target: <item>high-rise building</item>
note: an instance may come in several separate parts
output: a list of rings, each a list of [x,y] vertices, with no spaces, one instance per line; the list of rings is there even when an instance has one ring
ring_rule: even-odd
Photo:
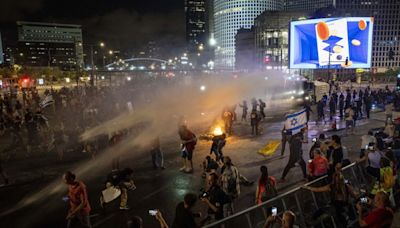
[[[384,71],[388,68],[400,67],[400,0],[351,0],[353,1],[345,0],[336,0],[336,9],[350,11],[353,16],[357,15],[374,17],[373,45],[372,46],[372,67],[374,72],[379,71]]]
[[[221,69],[234,69],[235,65],[235,35],[240,28],[250,29],[254,24],[254,19],[264,11],[267,10],[283,10],[283,4],[282,0],[245,0],[247,1],[239,0],[214,0],[214,24],[216,45],[215,52],[215,67]]]
[[[238,30],[236,35],[235,38],[235,69],[241,71],[251,71],[255,69],[256,69],[255,54],[255,40],[254,27],[250,28],[252,29],[246,29],[242,28]]]
[[[82,29],[80,25],[46,23],[26,22],[17,21],[18,31],[18,49],[19,53],[17,57],[17,62],[24,65],[42,67],[46,66],[51,67],[58,67],[64,70],[70,70],[83,67]]]
[[[256,51],[255,58],[256,68],[263,70],[268,69],[287,69],[288,65],[288,52],[289,40],[288,36],[289,32],[289,25],[290,21],[295,21],[303,18],[303,19],[308,17],[307,12],[297,11],[265,11],[255,19],[255,53]]]
[[[307,11],[314,11],[321,8],[327,7],[333,5],[335,5],[335,0],[284,0],[284,9],[287,10]]]
[[[207,40],[206,26],[207,23],[206,4],[205,0],[185,0],[186,27],[186,34],[187,48],[190,53],[197,53],[198,48],[202,45],[205,45]]]
[[[4,64],[4,55],[2,43],[1,32],[0,35],[0,65],[3,64]]]

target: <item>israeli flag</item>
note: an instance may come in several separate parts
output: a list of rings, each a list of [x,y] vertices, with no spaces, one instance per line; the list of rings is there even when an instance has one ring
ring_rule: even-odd
[[[291,114],[287,115],[286,118],[285,124],[285,128],[287,131],[291,131],[293,135],[294,134],[300,132],[300,130],[306,127],[307,122],[306,109],[302,109],[304,110]]]

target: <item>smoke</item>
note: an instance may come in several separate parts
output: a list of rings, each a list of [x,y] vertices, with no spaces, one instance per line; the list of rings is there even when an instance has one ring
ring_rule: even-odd
[[[207,77],[186,77],[174,84],[160,84],[155,91],[146,91],[151,94],[151,100],[145,104],[135,105],[135,97],[130,97],[134,106],[134,113],[127,112],[88,130],[81,135],[81,140],[91,140],[97,136],[131,128],[140,128],[135,134],[131,134],[120,143],[102,153],[96,159],[80,165],[73,172],[80,178],[87,176],[89,172],[96,172],[102,169],[110,167],[111,158],[126,155],[132,157],[138,157],[143,154],[148,143],[157,136],[169,140],[178,139],[178,121],[183,116],[189,128],[193,130],[198,135],[207,130],[213,122],[221,116],[222,109],[226,106],[232,106],[246,99],[257,98],[264,99],[291,89],[285,87],[284,80],[281,73],[270,71],[267,81],[264,74],[253,74],[245,76],[232,76],[214,75]],[[0,214],[0,216],[6,215],[34,202],[44,200],[49,196],[64,190],[58,181],[52,184],[22,200],[9,210]],[[283,100],[270,100],[270,102],[283,104]],[[267,112],[275,112],[270,107]],[[278,109],[278,105],[270,106]]]

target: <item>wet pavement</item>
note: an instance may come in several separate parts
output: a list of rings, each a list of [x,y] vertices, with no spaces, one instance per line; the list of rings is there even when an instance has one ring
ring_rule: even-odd
[[[122,227],[128,218],[139,215],[144,221],[144,227],[158,227],[157,220],[148,214],[148,209],[160,209],[168,223],[172,223],[175,212],[175,206],[182,200],[184,195],[189,192],[197,194],[204,185],[204,180],[201,176],[202,170],[200,165],[205,156],[209,154],[211,142],[200,140],[197,145],[194,156],[194,174],[187,174],[179,172],[181,161],[179,155],[179,143],[176,136],[176,140],[166,142],[161,140],[162,148],[164,155],[166,170],[153,170],[150,155],[145,155],[140,158],[127,156],[122,157],[121,167],[131,167],[134,171],[134,177],[137,189],[129,193],[129,204],[131,211],[118,211],[118,200],[109,204],[104,210],[100,208],[98,199],[101,191],[104,187],[104,180],[111,167],[105,167],[99,172],[90,172],[85,177],[77,177],[84,181],[88,188],[89,196],[92,207],[92,215],[91,219],[93,227]],[[66,154],[66,161],[60,162],[55,162],[56,158],[55,154],[50,154],[43,157],[32,158],[9,162],[4,165],[9,175],[15,181],[12,185],[0,187],[0,214],[14,207],[17,202],[51,184],[65,188],[63,193],[50,194],[49,191],[43,192],[45,200],[25,202],[25,207],[0,217],[0,227],[66,227],[67,204],[61,199],[66,192],[66,187],[61,181],[61,176],[64,171],[71,170],[77,166],[84,166],[89,159],[85,154]],[[234,126],[234,136],[230,137],[224,150],[224,154],[231,157],[234,164],[238,167],[240,172],[250,180],[256,181],[259,175],[259,166],[268,165],[270,175],[280,178],[287,161],[289,152],[288,146],[284,157],[280,157],[280,147],[274,155],[267,157],[258,154],[257,151],[271,140],[280,140],[283,123],[283,114],[276,114],[272,116],[268,116],[262,124],[263,134],[256,137],[250,135],[251,129],[248,122],[244,123],[237,122]],[[359,120],[355,134],[342,138],[343,145],[347,147],[351,161],[358,157],[359,145],[359,138],[370,129],[383,126],[384,113],[374,113],[370,120]],[[304,155],[305,160],[308,160],[308,151],[312,144],[311,139],[323,131],[328,135],[337,134],[342,135],[345,131],[329,132],[330,124],[320,125],[311,122],[309,128],[309,143],[303,145]],[[240,196],[235,205],[235,211],[242,210],[254,204],[254,197],[256,185],[251,186],[242,186]],[[286,182],[278,185],[278,191],[283,192],[301,184],[302,174],[299,167],[295,167],[288,174]],[[196,210],[206,213],[205,205],[198,201]],[[339,130],[345,125],[342,121],[338,121]],[[199,132],[194,132],[199,136]]]

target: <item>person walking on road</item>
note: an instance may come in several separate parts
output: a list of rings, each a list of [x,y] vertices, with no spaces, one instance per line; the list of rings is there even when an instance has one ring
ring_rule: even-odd
[[[288,163],[285,168],[281,177],[280,182],[285,182],[285,178],[291,168],[295,167],[295,163],[299,164],[302,170],[304,179],[307,180],[306,165],[306,164],[302,156],[303,152],[302,147],[302,139],[303,137],[301,133],[292,136],[289,144],[290,146],[290,154]]]
[[[239,104],[239,105],[242,109],[242,116],[241,121],[245,121],[244,122],[247,120],[247,116],[248,108],[247,101],[244,100],[242,104]]]
[[[84,183],[76,180],[76,176],[68,170],[63,176],[63,180],[68,186],[68,197],[66,198],[69,202],[70,206],[67,217],[66,216],[67,222],[67,228],[74,227],[74,223],[78,221],[83,227],[92,228],[89,216],[91,209],[88,198],[86,187]]]

